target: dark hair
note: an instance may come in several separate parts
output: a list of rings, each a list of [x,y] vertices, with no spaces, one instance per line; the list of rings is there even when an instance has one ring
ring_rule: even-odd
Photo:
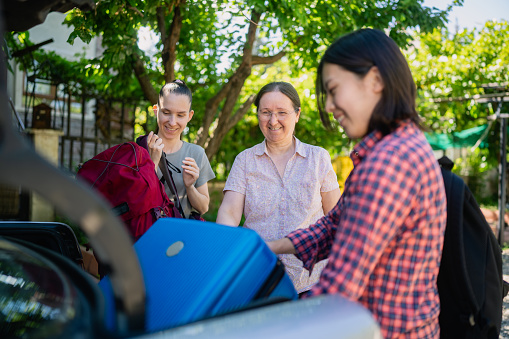
[[[373,29],[360,29],[341,37],[328,47],[318,66],[316,84],[316,93],[321,120],[326,128],[331,128],[331,122],[329,114],[325,110],[326,91],[323,86],[322,73],[324,64],[328,63],[337,65],[363,78],[373,66],[377,67],[381,76],[384,86],[381,99],[375,107],[368,126],[368,133],[378,129],[385,136],[395,129],[402,120],[409,119],[413,121],[420,127],[421,120],[415,108],[416,94],[416,86],[407,62],[401,51],[395,42],[382,31]]]
[[[273,82],[268,84],[267,84],[261,88],[257,95],[255,99],[254,104],[258,111],[259,104],[262,96],[267,93],[272,92],[280,92],[286,96],[291,100],[294,110],[297,111],[301,107],[299,95],[295,89],[290,83],[284,82]]]
[[[186,95],[189,99],[189,100],[192,105],[192,93],[191,91],[183,81],[178,79],[166,84],[161,88],[161,89],[159,93],[158,104],[159,107],[160,103],[160,98],[167,94],[173,93],[175,94],[182,95]]]

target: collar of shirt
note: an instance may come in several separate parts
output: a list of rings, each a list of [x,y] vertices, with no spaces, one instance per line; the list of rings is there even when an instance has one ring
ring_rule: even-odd
[[[379,141],[383,139],[383,136],[381,132],[376,130],[366,136],[355,146],[353,150],[350,154],[350,158],[351,158],[354,166],[358,165],[362,160],[362,159],[366,157]],[[396,130],[400,130],[404,129],[410,125],[410,121],[402,121],[396,129]]]
[[[295,153],[296,153],[305,158],[307,157],[307,151],[302,142],[294,136],[293,137],[295,141]],[[255,148],[254,152],[256,156],[260,156],[264,154],[268,154],[266,155],[269,156],[266,146],[266,140],[263,141],[263,142],[255,146]]]
[[[350,154],[350,158],[351,158],[354,166],[357,166],[361,161],[374,147],[382,138],[382,134],[379,130],[375,130],[366,136],[355,146],[353,150]]]

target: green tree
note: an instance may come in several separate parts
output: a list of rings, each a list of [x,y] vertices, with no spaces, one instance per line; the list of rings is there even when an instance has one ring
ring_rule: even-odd
[[[184,79],[194,92],[193,108],[197,114],[191,122],[188,138],[205,147],[209,159],[216,155],[224,138],[245,116],[254,100],[253,91],[244,90],[245,81],[254,76],[253,69],[259,74],[267,66],[285,57],[290,66],[290,74],[304,70],[313,70],[324,48],[342,33],[366,26],[390,30],[390,35],[402,46],[406,46],[410,38],[407,32],[409,28],[419,27],[422,31],[430,31],[435,27],[443,25],[447,12],[422,6],[422,0],[407,0],[378,2],[358,0],[350,0],[341,2],[325,0],[272,1],[260,0],[229,1],[141,0],[101,0],[95,11],[83,12],[76,10],[68,15],[66,23],[76,28],[69,38],[71,43],[78,37],[87,43],[94,36],[100,36],[105,49],[102,59],[89,61],[101,74],[116,74],[109,84],[120,95],[133,95],[124,87],[111,85],[115,83],[130,83],[134,76],[145,99],[151,103],[156,103],[158,91],[162,84],[175,78]],[[143,27],[148,27],[158,34],[160,39],[156,46],[159,52],[152,56],[138,48],[138,31]]]
[[[506,20],[501,22],[487,21],[482,29],[463,30],[453,33],[448,32],[445,28],[435,29],[431,32],[418,35],[414,41],[414,47],[408,50],[408,59],[417,84],[419,94],[418,107],[428,126],[436,132],[444,133],[457,132],[484,124],[489,123],[488,116],[493,115],[497,108],[497,103],[490,104],[483,100],[470,99],[472,98],[487,97],[497,92],[507,92],[509,85],[509,24]],[[484,162],[475,162],[480,168],[475,170],[484,170],[495,167],[498,162],[499,136],[499,123],[493,123],[486,140],[490,147],[483,150],[479,156]],[[501,111],[506,112],[509,108],[506,103]]]
[[[301,141],[326,148],[332,156],[344,153],[349,142],[344,133],[338,136],[336,131],[330,131],[323,128],[317,108],[314,91],[315,73],[311,71],[297,70],[292,71],[286,56],[279,61],[267,67],[253,69],[252,76],[246,80],[243,90],[247,93],[257,93],[263,85],[275,81],[283,81],[290,82],[296,89],[301,100],[301,117],[296,126],[295,134]],[[213,165],[224,164],[224,172],[221,168],[216,173],[219,178],[225,178],[236,155],[245,149],[261,142],[264,137],[258,126],[258,120],[254,104],[244,117],[243,122],[238,124],[228,132],[223,143],[225,147],[221,147],[215,157]]]

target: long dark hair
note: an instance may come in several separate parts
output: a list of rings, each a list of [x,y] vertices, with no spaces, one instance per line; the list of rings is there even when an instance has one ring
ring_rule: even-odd
[[[381,99],[375,107],[368,126],[368,133],[378,129],[385,136],[395,129],[402,120],[411,119],[421,128],[421,120],[416,110],[415,104],[416,96],[416,86],[407,62],[401,51],[395,42],[382,31],[374,29],[360,29],[341,37],[328,47],[318,66],[316,84],[316,93],[321,120],[325,127],[330,129],[332,126],[329,114],[325,109],[326,92],[323,83],[322,71],[325,63],[334,64],[363,78],[373,66],[377,67],[381,76],[384,86]]]

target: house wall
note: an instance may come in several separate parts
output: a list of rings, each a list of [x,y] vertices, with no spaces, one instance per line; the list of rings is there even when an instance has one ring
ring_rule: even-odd
[[[31,41],[35,44],[43,42],[49,39],[53,39],[55,41],[41,47],[41,49],[55,52],[59,55],[69,60],[78,60],[81,54],[88,58],[93,58],[102,54],[103,50],[99,38],[93,38],[89,45],[86,44],[78,38],[74,40],[73,46],[67,42],[68,36],[72,33],[73,29],[65,25],[62,25],[66,16],[64,13],[52,12],[48,14],[44,23],[33,27],[29,31]],[[8,94],[12,99],[15,107],[19,114],[23,117],[25,113],[25,104],[23,101],[23,92],[25,89],[24,72],[18,69],[18,66],[12,61],[11,66],[15,73],[8,72],[7,87]],[[91,113],[86,118],[93,118],[93,112],[94,102],[90,102],[87,111]]]
[[[51,106],[54,113],[54,117],[59,123],[56,129],[30,130],[32,123],[32,116],[31,111],[25,113],[25,104],[23,96],[26,87],[24,71],[19,69],[15,62],[11,60],[10,65],[13,71],[7,73],[7,94],[11,98],[13,105],[32,141],[36,150],[58,167],[60,151],[59,146],[59,139],[66,130],[66,119],[64,119],[64,129],[61,122],[62,112],[62,107],[55,107],[55,102],[50,100],[45,101]],[[66,42],[73,29],[61,24],[67,15],[62,13],[50,12],[44,23],[33,27],[29,31],[31,43],[37,44],[50,39],[54,41],[41,47],[41,49],[52,51],[70,60],[79,60],[79,54],[92,58],[102,54],[100,39],[94,38],[89,45],[82,42],[79,38],[75,40],[73,45]],[[53,207],[38,195],[29,193],[29,201],[27,205],[21,204],[20,188],[10,188],[0,187],[0,194],[2,205],[11,206],[10,210],[0,209],[0,217],[11,219],[19,218],[26,220],[27,215],[32,220],[49,221],[54,219]],[[95,100],[89,100],[86,105],[85,125],[89,126],[94,124],[95,118],[94,114],[95,106]],[[81,128],[81,114],[71,114],[70,131],[73,135],[78,135]],[[85,133],[89,133],[90,127],[85,129]]]

